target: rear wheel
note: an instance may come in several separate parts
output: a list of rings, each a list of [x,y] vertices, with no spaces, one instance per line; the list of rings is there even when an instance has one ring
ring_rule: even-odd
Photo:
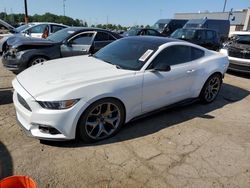
[[[78,135],[83,141],[88,142],[94,142],[108,138],[116,134],[124,123],[125,119],[125,113],[122,103],[117,100],[109,98],[105,99],[103,99],[96,102],[90,105],[79,120],[78,125],[77,131]]]
[[[216,98],[220,90],[222,83],[222,79],[220,74],[212,74],[214,75],[210,76],[203,87],[199,97],[202,102],[205,103],[209,103],[213,102]]]
[[[43,62],[47,61],[47,58],[43,57],[36,57],[32,59],[29,64],[29,67]]]

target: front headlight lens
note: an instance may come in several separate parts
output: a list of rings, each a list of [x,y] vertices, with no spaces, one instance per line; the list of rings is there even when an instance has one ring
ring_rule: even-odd
[[[47,102],[43,101],[37,101],[40,105],[42,108],[54,110],[59,110],[68,109],[74,106],[80,99],[70,99],[72,100],[58,101]]]

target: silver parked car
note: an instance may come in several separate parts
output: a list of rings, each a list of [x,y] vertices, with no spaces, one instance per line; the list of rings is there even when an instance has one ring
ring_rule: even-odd
[[[60,30],[68,27],[68,26],[60,24],[47,22],[34,22],[12,29],[9,33],[5,34],[0,34],[0,53],[4,52],[6,47],[6,40],[12,36],[20,36],[20,35],[28,37],[42,38],[43,32],[44,34],[45,29],[48,29],[48,35],[49,35],[56,32]]]

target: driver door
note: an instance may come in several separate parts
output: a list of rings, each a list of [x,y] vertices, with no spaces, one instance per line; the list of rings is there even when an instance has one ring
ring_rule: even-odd
[[[193,61],[191,53],[192,49],[188,46],[182,45],[173,45],[165,49],[154,59],[152,63],[144,73],[143,86],[142,109],[143,112],[147,112],[169,105],[183,100],[189,98],[193,96],[195,82],[199,74],[199,70],[197,60]],[[166,64],[170,66],[171,70],[169,71],[157,71],[156,68],[161,64]]]
[[[94,38],[96,34],[96,32],[83,32],[72,37],[65,43],[61,45],[61,53],[63,57],[75,56],[80,55],[85,55],[90,53],[91,47],[92,47]]]

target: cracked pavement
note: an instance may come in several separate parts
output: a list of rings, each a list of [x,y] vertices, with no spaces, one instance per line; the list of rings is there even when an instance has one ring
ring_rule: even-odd
[[[27,175],[33,178],[37,183],[39,188],[70,187],[127,187],[131,188],[136,187],[190,187],[239,188],[250,188],[250,182],[250,76],[226,74],[220,94],[214,103],[207,105],[196,103],[166,110],[158,113],[132,122],[128,124],[113,138],[94,144],[86,144],[74,141],[64,142],[46,142],[27,137],[17,124],[12,99],[12,93],[11,80],[15,77],[12,73],[4,69],[0,61],[0,179],[12,175]]]

